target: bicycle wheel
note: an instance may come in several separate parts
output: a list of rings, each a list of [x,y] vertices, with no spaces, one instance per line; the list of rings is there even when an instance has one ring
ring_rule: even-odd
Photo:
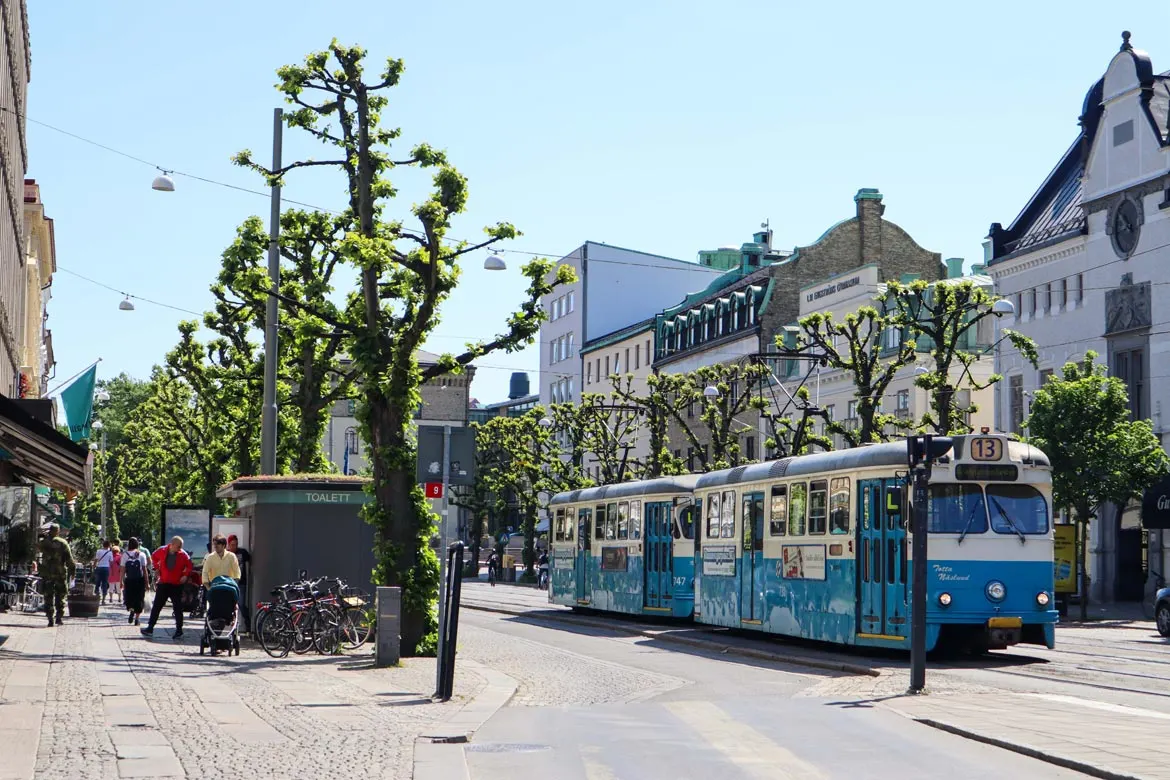
[[[262,621],[258,621],[256,627],[256,633],[261,646],[268,655],[275,658],[286,658],[292,645],[293,632],[290,617],[287,612],[274,610],[265,613]]]
[[[337,654],[341,648],[342,635],[339,617],[331,610],[317,610],[313,616],[313,646],[319,654],[330,655]]]
[[[312,612],[308,610],[301,610],[294,613],[291,623],[292,627],[292,644],[291,649],[295,654],[302,655],[314,648],[314,638]]]
[[[373,625],[371,611],[362,607],[348,607],[342,614],[340,627],[342,635],[342,640],[347,649],[357,649],[367,642],[372,632]]]

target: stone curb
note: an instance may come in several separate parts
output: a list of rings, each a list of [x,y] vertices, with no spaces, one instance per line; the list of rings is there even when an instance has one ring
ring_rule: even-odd
[[[534,615],[528,611],[462,602],[461,606],[476,610],[596,627],[667,642],[705,649],[715,653],[741,656],[773,662],[872,677],[879,677],[882,673],[878,670],[856,664],[794,657],[758,649],[724,644],[714,641],[688,637],[676,636],[668,632],[656,632],[579,616],[570,617],[553,614]]]
[[[475,661],[465,660],[459,662],[485,679],[485,688],[450,717],[420,734],[414,744],[412,776],[414,780],[463,780],[470,777],[464,746],[489,719],[512,699],[518,686],[515,679]]]
[[[1061,767],[1106,780],[1143,780],[1136,776],[1117,772],[1027,746],[1002,740],[949,724],[926,718],[912,718],[915,722],[968,739],[1003,749]]]

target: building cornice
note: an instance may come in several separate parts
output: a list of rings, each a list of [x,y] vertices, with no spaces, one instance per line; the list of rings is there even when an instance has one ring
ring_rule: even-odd
[[[1085,252],[1086,237],[1082,235],[1070,240],[1074,243],[1056,248],[1046,247],[1045,251],[1022,255],[1001,261],[984,271],[996,281],[1052,263]]]
[[[1128,183],[1097,195],[1090,200],[1084,200],[1082,206],[1087,214],[1108,210],[1120,199],[1129,196],[1136,198],[1143,198],[1151,194],[1163,192],[1170,184],[1170,175],[1163,173],[1145,180]]]

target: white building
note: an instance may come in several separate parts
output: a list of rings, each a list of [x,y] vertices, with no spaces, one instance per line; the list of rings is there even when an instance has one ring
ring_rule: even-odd
[[[1170,74],[1155,74],[1148,54],[1131,48],[1128,31],[1102,78],[1089,89],[1080,113],[1080,132],[1055,168],[1008,229],[994,223],[986,246],[988,269],[1000,294],[1016,303],[1016,321],[1002,323],[1035,339],[1042,359],[1037,371],[1005,343],[998,357],[998,371],[1004,375],[997,396],[998,428],[1018,433],[1029,413],[1029,398],[1049,374],[1093,351],[1129,386],[1133,417],[1152,420],[1156,434],[1164,437],[1170,394],[1166,368],[1170,344],[1170,292],[1165,271],[1170,260]],[[1093,600],[1140,600],[1146,578],[1145,545],[1137,506],[1123,512],[1107,511],[1093,526],[1088,544]],[[1155,571],[1167,571],[1168,560],[1153,532],[1148,552]]]
[[[704,288],[722,273],[721,269],[588,241],[558,262],[573,266],[579,279],[574,285],[558,287],[541,302],[550,317],[541,327],[539,393],[542,404],[580,401],[583,365],[578,352],[584,343],[618,331],[650,317],[684,297],[691,291]],[[624,367],[612,366],[612,373],[624,372]]]

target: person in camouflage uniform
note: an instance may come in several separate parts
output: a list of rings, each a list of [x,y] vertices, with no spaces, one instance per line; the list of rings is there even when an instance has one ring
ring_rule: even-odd
[[[49,536],[41,541],[39,545],[41,560],[39,571],[42,579],[48,624],[51,628],[54,624],[54,603],[56,610],[55,625],[62,625],[63,621],[65,600],[69,581],[75,577],[76,565],[70,548],[67,542],[59,536],[59,528],[55,523],[49,526]]]

